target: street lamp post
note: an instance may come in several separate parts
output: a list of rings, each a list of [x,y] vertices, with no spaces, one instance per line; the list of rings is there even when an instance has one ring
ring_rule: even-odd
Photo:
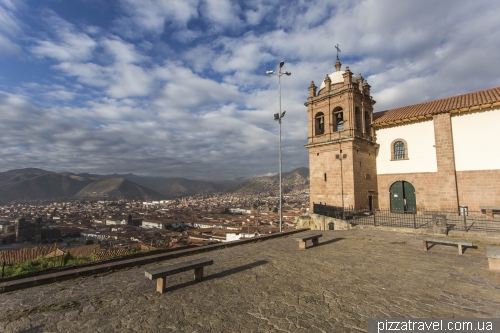
[[[266,75],[274,74],[274,75],[278,76],[279,86],[279,113],[274,114],[274,120],[279,121],[279,197],[279,232],[282,233],[282,166],[281,143],[281,120],[284,116],[286,111],[281,112],[281,76],[284,75],[290,76],[292,74],[288,71],[282,72],[282,68],[284,64],[284,61],[281,61],[279,65],[279,70],[278,74],[273,71],[266,71]]]

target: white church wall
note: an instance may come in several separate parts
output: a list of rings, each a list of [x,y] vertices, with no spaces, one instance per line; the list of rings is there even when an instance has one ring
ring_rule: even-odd
[[[500,107],[490,111],[470,113],[465,113],[453,115],[451,119],[452,123],[453,139],[455,158],[456,171],[491,170],[500,169],[500,160],[497,155],[500,138],[499,123],[500,125]]]
[[[434,127],[433,120],[380,129],[376,130],[377,141],[380,145],[377,156],[377,174],[391,174],[410,173],[437,172],[437,165],[435,149]],[[395,139],[403,139],[407,142],[408,155],[408,159],[391,161],[391,145]]]

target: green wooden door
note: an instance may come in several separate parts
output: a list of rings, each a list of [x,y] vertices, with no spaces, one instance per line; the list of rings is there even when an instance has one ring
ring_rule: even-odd
[[[416,213],[417,208],[416,203],[415,189],[411,183],[403,181],[400,181],[393,183],[390,189],[390,198],[391,212],[402,213],[408,212],[409,213]]]
[[[403,189],[404,197],[406,200],[406,207],[405,211],[411,213],[416,213],[417,210],[416,203],[415,189],[412,184],[407,182],[403,182]]]
[[[404,212],[404,200],[403,189],[404,189],[402,181],[398,181],[393,184],[390,189],[390,202],[391,212],[402,213]]]

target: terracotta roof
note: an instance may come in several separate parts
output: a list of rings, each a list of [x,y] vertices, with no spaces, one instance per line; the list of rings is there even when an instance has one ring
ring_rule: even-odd
[[[473,107],[477,107],[496,103],[500,103],[500,87],[496,87],[490,89],[478,91],[422,103],[402,107],[380,112],[374,113],[373,118],[374,119],[373,124],[376,125],[395,121],[399,120],[415,118],[424,116],[450,112],[453,110],[458,110],[465,111]]]
[[[63,249],[68,252],[74,257],[87,257],[96,252],[100,250],[100,245],[98,244],[94,244],[90,245],[68,248]]]
[[[53,253],[59,249],[57,244],[51,244],[53,245],[48,245],[29,248],[25,248],[8,250],[0,251],[0,262],[4,261],[7,264],[19,263],[24,262],[31,260],[34,260],[41,256],[45,256],[48,254]]]

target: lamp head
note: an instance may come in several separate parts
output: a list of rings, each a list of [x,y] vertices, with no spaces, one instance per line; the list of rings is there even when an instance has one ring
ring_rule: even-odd
[[[287,110],[283,111],[280,118],[283,118],[286,112],[286,111]]]
[[[288,76],[292,75],[291,74],[291,72],[286,71],[282,74],[284,74]]]
[[[285,62],[283,61],[281,61],[279,65],[280,68],[282,68]]]
[[[279,113],[275,113],[277,114],[274,114],[274,120],[279,120],[280,116],[279,118]]]
[[[266,71],[265,74],[267,75],[274,74],[274,71],[270,70],[272,71]]]

